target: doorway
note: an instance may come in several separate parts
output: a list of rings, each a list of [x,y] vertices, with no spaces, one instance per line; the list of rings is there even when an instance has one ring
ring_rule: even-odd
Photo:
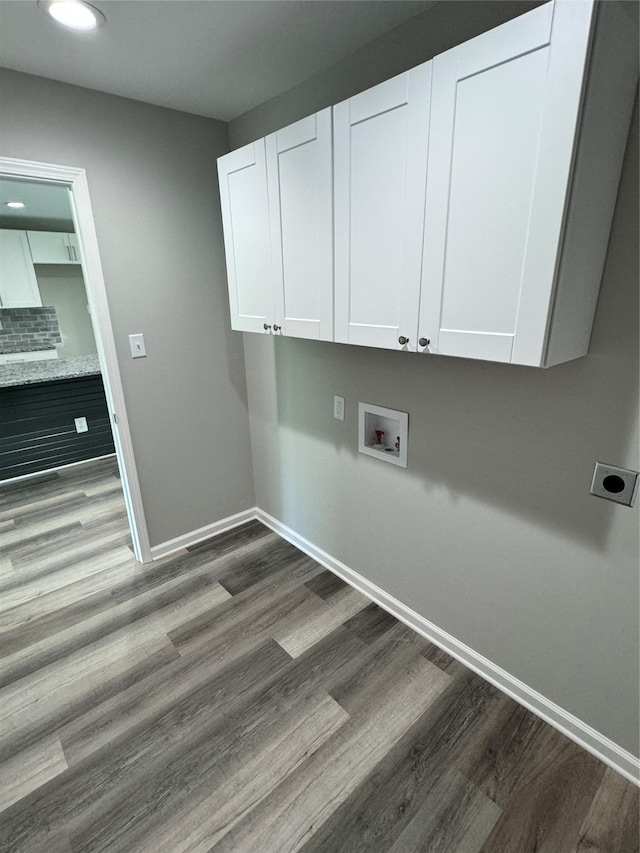
[[[134,456],[113,334],[85,170],[78,168],[0,157],[0,177],[67,187],[74,229],[77,239],[78,253],[86,290],[109,415],[135,557],[139,562],[150,562],[151,554]]]

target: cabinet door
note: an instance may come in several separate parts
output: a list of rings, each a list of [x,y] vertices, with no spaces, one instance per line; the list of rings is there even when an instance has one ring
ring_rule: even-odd
[[[38,307],[42,305],[32,261],[26,231],[8,230],[0,230],[0,307],[6,308],[27,307]]]
[[[272,326],[274,315],[272,295],[272,273],[265,151],[265,143],[262,139],[234,151],[218,159],[218,166],[232,328],[241,331],[264,332],[264,325]]]
[[[434,59],[422,292],[419,334],[432,340],[429,350],[445,354],[533,365],[542,365],[566,203],[570,186],[572,160],[592,14],[591,2],[559,2],[543,5]]]
[[[331,112],[328,108],[271,135],[266,140],[267,172],[271,227],[275,317],[285,335],[333,341],[333,216]]]
[[[64,233],[37,231],[29,231],[27,232],[33,263],[60,264],[66,264],[79,263],[79,256],[73,254],[72,245],[69,238],[75,236]]]
[[[404,348],[399,342],[400,335],[410,340],[406,348],[415,350],[420,287],[431,80],[431,61],[389,80],[334,107],[336,341],[387,348]]]

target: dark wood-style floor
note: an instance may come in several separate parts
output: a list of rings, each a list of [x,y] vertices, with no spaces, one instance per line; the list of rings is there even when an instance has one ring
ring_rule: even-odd
[[[102,851],[285,853],[289,851],[427,853],[631,853],[638,850],[638,790],[586,752],[368,601],[259,523],[251,523],[151,565],[141,566],[133,560],[116,466],[111,460],[0,488],[0,621],[2,662],[0,704],[0,850],[36,853],[96,853]]]

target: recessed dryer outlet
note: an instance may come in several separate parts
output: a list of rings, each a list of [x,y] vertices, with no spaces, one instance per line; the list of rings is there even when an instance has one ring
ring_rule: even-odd
[[[359,402],[359,452],[402,467],[407,468],[408,413],[402,412],[371,404]]]
[[[597,462],[595,468],[590,491],[592,495],[610,500],[630,507],[634,504],[640,478],[638,472],[603,463]]]

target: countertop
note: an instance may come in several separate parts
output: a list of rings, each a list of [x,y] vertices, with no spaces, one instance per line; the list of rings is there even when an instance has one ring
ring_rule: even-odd
[[[20,362],[0,365],[0,388],[18,386],[67,379],[71,379],[100,374],[101,372],[97,354],[51,360],[28,362]]]

